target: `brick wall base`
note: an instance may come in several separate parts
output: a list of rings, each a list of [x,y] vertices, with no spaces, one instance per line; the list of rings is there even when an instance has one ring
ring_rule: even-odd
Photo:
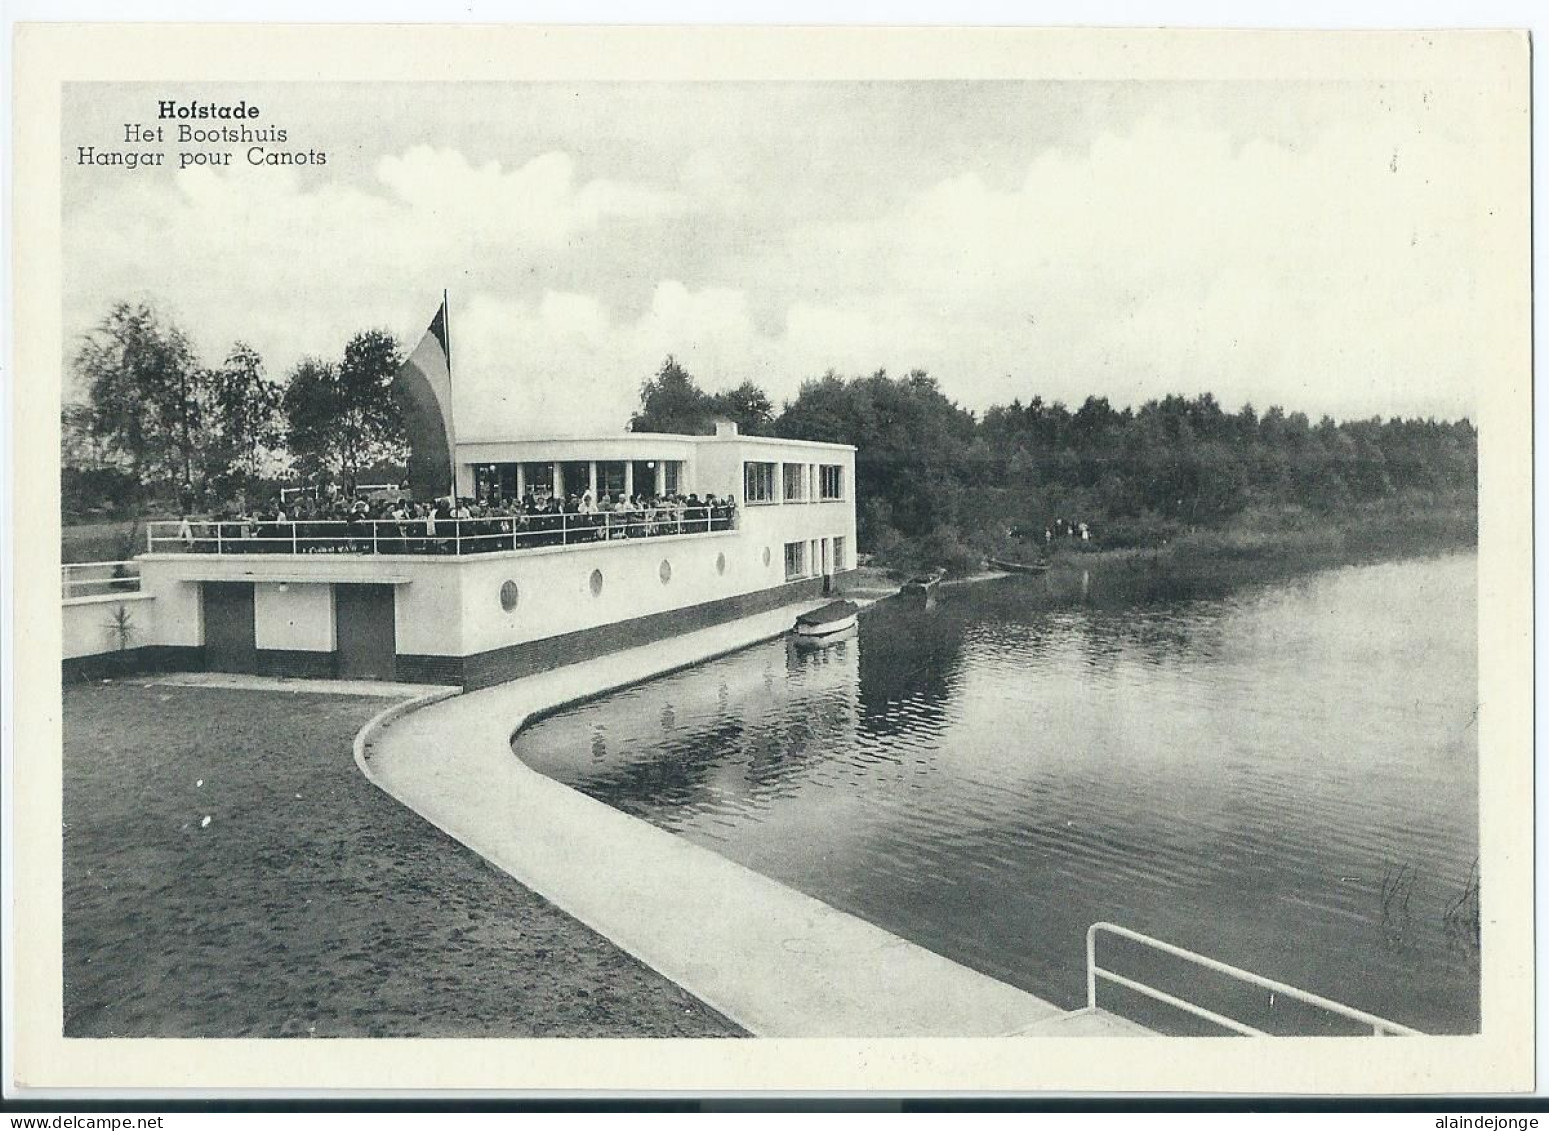
[[[466,690],[474,690],[620,651],[773,609],[782,605],[821,597],[823,590],[823,578],[813,578],[706,603],[471,655],[464,660],[463,684]]]
[[[398,654],[395,662],[396,678],[403,682],[461,686],[464,682],[464,667],[466,662],[463,657],[412,654]]]
[[[139,673],[204,670],[203,647],[193,646],[148,645],[119,651],[62,660],[62,682],[87,682],[127,676]]]
[[[257,654],[257,674],[269,676],[300,678],[321,678],[329,679],[337,677],[337,658],[334,652],[276,649],[258,649]]]

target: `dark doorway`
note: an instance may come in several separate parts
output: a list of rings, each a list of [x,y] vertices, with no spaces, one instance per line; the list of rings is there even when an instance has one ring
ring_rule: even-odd
[[[257,662],[253,584],[240,582],[205,582],[201,584],[205,643],[205,666],[213,672],[252,673],[258,671]]]
[[[567,499],[572,496],[578,499],[590,489],[590,464],[585,461],[566,461],[561,464],[561,474],[563,481],[563,492]]]
[[[657,465],[656,461],[633,461],[633,494],[643,497],[649,497],[657,493],[656,484]]]
[[[338,676],[343,679],[394,680],[396,644],[394,587],[390,585],[342,584],[335,586],[335,622]]]

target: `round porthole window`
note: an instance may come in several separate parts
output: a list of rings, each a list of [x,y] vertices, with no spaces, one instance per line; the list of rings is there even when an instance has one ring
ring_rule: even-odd
[[[594,569],[591,573],[589,583],[591,592],[594,597],[600,595],[603,589],[604,580],[602,572],[598,569]]]
[[[501,586],[499,594],[501,606],[508,613],[513,611],[517,608],[519,601],[519,589],[514,580],[506,580]]]
[[[660,564],[658,573],[660,580],[664,585],[671,581],[672,574],[672,568],[670,562],[664,559]]]
[[[726,558],[724,552],[718,554],[716,562],[716,567],[718,574],[724,574],[726,567]]]
[[[771,550],[769,547],[765,547],[763,553],[763,563],[765,567],[769,567],[771,560]]]

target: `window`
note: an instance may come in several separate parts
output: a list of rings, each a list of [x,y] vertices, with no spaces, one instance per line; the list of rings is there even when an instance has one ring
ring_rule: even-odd
[[[745,485],[744,490],[745,502],[749,504],[768,503],[775,502],[775,463],[767,463],[747,462],[745,466]]]
[[[560,482],[557,487],[565,496],[579,496],[591,489],[591,465],[589,461],[564,461],[559,464],[560,474]]]
[[[843,498],[843,467],[839,465],[820,465],[820,500],[839,500]]]
[[[785,463],[783,467],[783,497],[785,501],[804,501],[807,497],[807,465],[803,464]]]
[[[665,461],[664,466],[664,490],[669,495],[674,495],[680,493],[681,474],[681,461]]]
[[[833,571],[837,573],[845,570],[845,546],[846,538],[836,536],[833,540]]]
[[[528,463],[524,465],[525,489],[540,501],[546,500],[553,495],[554,475],[554,464],[546,463]]]
[[[599,461],[596,466],[597,470],[598,489],[601,494],[605,494],[611,499],[616,499],[625,492],[625,464],[621,461]]]
[[[785,555],[785,573],[786,581],[806,576],[806,556],[807,544],[803,541],[785,543],[784,551]]]

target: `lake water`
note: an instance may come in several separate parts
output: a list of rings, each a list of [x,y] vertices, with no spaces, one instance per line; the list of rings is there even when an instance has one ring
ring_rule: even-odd
[[[1454,554],[1338,569],[1214,591],[1139,567],[944,588],[932,610],[890,600],[865,613],[857,637],[813,653],[777,641],[556,714],[523,732],[514,749],[539,771],[907,938],[1068,1008],[1085,1003],[1085,928],[1108,920],[1430,1032],[1478,1030],[1477,804],[1475,555]],[[1306,1010],[1116,944],[1104,950],[1103,963],[1281,1032],[1349,1032]],[[1219,1031],[1117,988],[1102,990],[1102,1003],[1171,1032]]]

